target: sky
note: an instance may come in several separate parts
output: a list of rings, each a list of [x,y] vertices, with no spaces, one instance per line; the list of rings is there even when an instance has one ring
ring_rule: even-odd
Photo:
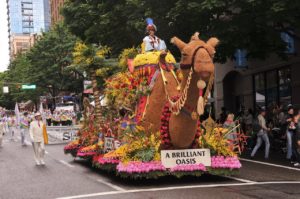
[[[8,30],[7,13],[6,0],[0,0],[0,72],[2,72],[6,70],[9,63],[9,51]]]

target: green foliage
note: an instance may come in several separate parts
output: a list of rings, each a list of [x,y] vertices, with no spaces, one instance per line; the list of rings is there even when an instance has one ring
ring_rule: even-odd
[[[49,85],[52,85],[52,90],[49,90],[54,97],[59,91],[63,91],[65,90],[73,92],[80,92],[82,89],[82,76],[76,71],[68,70],[67,68],[72,62],[72,54],[76,39],[73,35],[70,34],[67,30],[62,24],[58,24],[58,25],[48,32],[43,34],[41,38],[30,50],[27,54],[27,56],[31,63],[31,67],[30,69],[32,82],[36,83],[40,87],[45,88]]]
[[[36,103],[41,95],[46,95],[50,93],[52,96],[56,96],[61,91],[69,91],[78,93],[82,91],[82,74],[78,71],[66,68],[71,64],[72,58],[72,53],[76,39],[65,27],[63,24],[58,24],[48,32],[42,34],[31,49],[24,54],[18,54],[16,58],[11,62],[8,68],[9,70],[0,76],[0,81],[8,83],[11,93],[3,95],[1,92],[0,101],[0,106],[4,106],[8,108],[13,109],[15,101],[16,102],[31,100]],[[38,88],[34,90],[22,90],[16,87],[23,84],[35,84]]]
[[[123,50],[119,56],[119,64],[123,71],[127,71],[128,70],[127,59],[131,59],[135,58],[135,57],[138,53],[138,49],[133,47],[131,48],[127,48]]]
[[[201,36],[205,40],[212,36],[218,37],[221,42],[217,51],[216,60],[223,63],[228,58],[232,58],[236,48],[247,49],[249,57],[265,59],[270,53],[276,53],[284,58],[285,43],[280,39],[280,32],[286,32],[299,40],[299,36],[292,32],[292,30],[298,30],[300,25],[299,20],[300,1],[288,0],[284,1],[280,0],[247,0],[241,1],[231,0],[227,1],[219,0],[150,0],[117,0],[96,1],[88,0],[84,1],[76,0],[70,0],[65,3],[63,11],[66,23],[72,32],[83,40],[89,43],[99,43],[110,46],[113,50],[113,54],[118,54],[123,49],[133,46],[138,46],[141,42],[145,32],[145,17],[152,17],[158,28],[157,34],[167,42],[171,37],[175,35],[187,42],[195,31],[199,31]],[[169,43],[168,48],[179,55],[178,51]]]
[[[136,180],[141,179],[157,179],[163,177],[167,175],[167,172],[163,171],[149,171],[151,172],[143,173],[135,173],[119,172],[115,173],[122,178],[127,178]]]
[[[237,175],[239,172],[239,170],[235,169],[222,169],[220,168],[216,169],[208,168],[208,173],[213,174],[211,175],[226,176]]]
[[[114,173],[115,175],[116,171],[116,168],[117,164],[107,164],[109,163],[104,164],[94,163],[93,166],[98,169],[105,171],[109,173]]]
[[[155,151],[155,149],[151,147],[149,148],[141,149],[134,151],[129,155],[134,159],[138,159],[142,161],[143,162],[148,162],[154,159]]]

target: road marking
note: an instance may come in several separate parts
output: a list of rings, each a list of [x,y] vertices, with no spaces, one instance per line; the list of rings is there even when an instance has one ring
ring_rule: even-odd
[[[59,162],[71,168],[74,168],[75,166],[70,164],[63,160],[59,160]]]
[[[300,168],[295,168],[287,166],[286,166],[275,164],[264,162],[247,159],[241,158],[239,159],[245,161],[249,162],[261,164],[270,166],[282,168],[292,170],[300,171]]]
[[[45,151],[45,154],[49,154],[49,152],[47,151]]]
[[[220,176],[223,177],[234,180],[246,183],[255,183],[257,182],[245,179],[235,177],[231,176]]]
[[[126,190],[118,186],[113,184],[100,179],[97,180],[97,181],[110,187],[118,191],[126,191]]]
[[[83,198],[100,196],[109,195],[114,195],[132,193],[147,192],[162,191],[177,190],[184,189],[203,188],[212,188],[221,187],[240,186],[260,185],[279,184],[300,184],[300,181],[273,181],[269,182],[265,182],[241,183],[221,184],[198,185],[174,187],[154,188],[146,189],[139,189],[120,191],[115,191],[103,192],[88,194],[72,196],[60,197],[56,199],[72,199]]]

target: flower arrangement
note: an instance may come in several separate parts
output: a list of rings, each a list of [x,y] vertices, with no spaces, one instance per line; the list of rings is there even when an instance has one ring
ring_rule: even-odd
[[[166,175],[166,169],[161,163],[161,161],[152,161],[148,162],[134,161],[130,161],[132,162],[124,163],[119,163],[117,167],[118,175],[122,177],[140,178],[157,178]]]
[[[119,65],[125,72],[127,69],[127,59],[133,59],[138,53],[138,49],[134,47],[130,48],[128,48],[123,50],[119,56]]]
[[[186,175],[199,176],[200,176],[205,172],[207,171],[206,167],[202,164],[194,164],[190,165],[177,165],[177,166],[170,169],[170,173],[178,178],[179,178]]]
[[[103,149],[103,141],[101,141],[96,144],[84,147],[79,150],[78,149],[77,156],[83,158],[88,158],[97,154],[97,153],[101,153],[101,152]]]
[[[241,168],[241,164],[237,156],[230,157],[229,155],[228,157],[222,156],[214,156],[212,157],[211,158],[211,168],[215,168],[230,169],[237,169]]]
[[[247,137],[240,129],[240,125],[237,125],[231,128],[226,128],[218,127],[216,123],[212,120],[208,124],[204,125],[204,133],[199,138],[199,145],[204,148],[210,148],[213,155],[229,156],[232,157],[237,155],[241,153],[243,150],[246,143]]]
[[[127,107],[133,110],[138,101],[138,99],[142,96],[144,96],[150,93],[150,89],[147,85],[147,78],[145,77],[140,77],[133,75],[128,72],[126,73],[119,73],[110,78],[106,81],[106,85],[105,94],[108,100],[108,104],[113,107],[111,108]]]
[[[79,143],[79,140],[77,140],[79,139],[75,140],[67,144],[64,148],[64,153],[66,154],[70,153],[73,157],[76,157],[78,149],[79,150],[81,146]]]
[[[112,172],[116,171],[116,167],[119,162],[119,160],[118,159],[110,158],[106,158],[102,155],[104,154],[102,154],[94,156],[93,160],[93,164],[95,167],[100,169],[103,170],[110,172]]]
[[[202,164],[193,164],[189,165],[177,165],[177,166],[170,169],[171,172],[184,171],[191,171],[189,172],[196,171],[206,171],[206,167]]]
[[[156,161],[160,160],[160,149],[161,140],[160,142],[159,132],[150,134],[146,132],[144,128],[140,126],[135,126],[135,128],[128,127],[123,131],[123,135],[120,137],[128,143],[123,147],[118,150],[124,155],[119,157],[122,162],[138,161],[147,162],[152,161]]]

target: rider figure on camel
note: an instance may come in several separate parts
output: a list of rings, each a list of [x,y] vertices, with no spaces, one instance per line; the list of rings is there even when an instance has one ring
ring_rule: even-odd
[[[147,25],[146,29],[148,36],[144,37],[143,41],[145,48],[145,52],[154,51],[164,51],[166,50],[166,46],[165,42],[156,36],[155,35],[156,30],[157,32],[157,28],[154,24],[152,19],[150,18],[148,18],[146,19]]]

